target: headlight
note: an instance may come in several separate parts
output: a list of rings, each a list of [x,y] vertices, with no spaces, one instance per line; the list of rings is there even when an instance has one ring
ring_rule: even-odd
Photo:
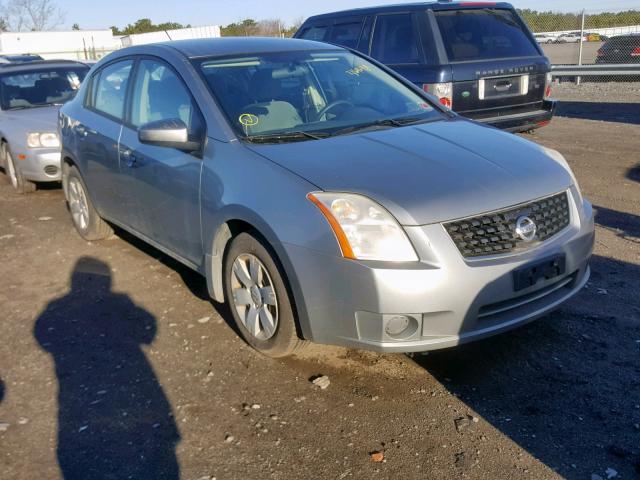
[[[383,207],[366,197],[357,194],[322,192],[307,195],[309,200],[313,202],[325,216],[333,230],[341,247],[342,253],[345,258],[365,260],[394,261],[418,261],[418,256],[403,230],[393,216]]]
[[[55,148],[60,147],[60,142],[58,137],[56,133],[42,133],[36,132],[34,133],[29,133],[27,136],[27,144],[29,148]]]

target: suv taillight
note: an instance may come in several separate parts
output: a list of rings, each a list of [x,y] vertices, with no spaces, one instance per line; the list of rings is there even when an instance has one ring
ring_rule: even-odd
[[[549,71],[546,75],[545,80],[545,84],[544,99],[546,100],[550,98],[552,93],[552,75]]]
[[[436,96],[441,104],[448,108],[452,108],[452,103],[453,87],[451,81],[446,83],[423,84],[422,88],[426,92]]]
[[[634,49],[631,54],[632,57],[636,57],[640,56],[640,47],[638,47]]]

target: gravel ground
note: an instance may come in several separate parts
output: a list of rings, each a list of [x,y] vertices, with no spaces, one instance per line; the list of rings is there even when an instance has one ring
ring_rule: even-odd
[[[204,280],[155,250],[122,233],[107,241],[86,244],[74,233],[59,188],[46,188],[24,198],[13,193],[5,180],[0,180],[0,312],[0,478],[174,479],[407,478],[519,478],[632,479],[640,476],[640,151],[640,109],[614,121],[586,120],[569,108],[548,127],[525,137],[564,152],[587,195],[598,209],[598,229],[592,279],[584,291],[554,314],[513,332],[459,348],[410,357],[314,346],[301,356],[279,361],[265,359],[244,345],[227,324],[228,311],[206,299]],[[110,270],[112,284],[97,282],[91,272]],[[571,102],[594,102],[592,98],[561,92]],[[610,102],[629,103],[628,95],[611,95]],[[318,374],[329,377],[312,384]]]

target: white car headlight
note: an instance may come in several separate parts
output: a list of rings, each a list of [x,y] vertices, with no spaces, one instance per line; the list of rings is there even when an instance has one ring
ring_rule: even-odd
[[[417,261],[418,257],[406,234],[396,220],[385,208],[368,198],[357,194],[325,192],[309,193],[308,198],[318,207],[327,219],[335,234],[340,245],[344,257],[353,259],[387,261]]]
[[[58,137],[56,133],[51,133],[47,132],[45,133],[35,132],[27,134],[27,144],[29,148],[56,148],[60,147],[60,142]]]

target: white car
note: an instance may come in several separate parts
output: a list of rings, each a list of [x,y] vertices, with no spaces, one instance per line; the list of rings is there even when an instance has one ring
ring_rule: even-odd
[[[571,33],[563,34],[558,37],[556,41],[556,43],[578,43],[580,42],[582,37],[580,33],[578,32],[573,32]]]
[[[538,44],[551,44],[556,42],[557,38],[557,37],[550,34],[535,34],[534,36]]]

